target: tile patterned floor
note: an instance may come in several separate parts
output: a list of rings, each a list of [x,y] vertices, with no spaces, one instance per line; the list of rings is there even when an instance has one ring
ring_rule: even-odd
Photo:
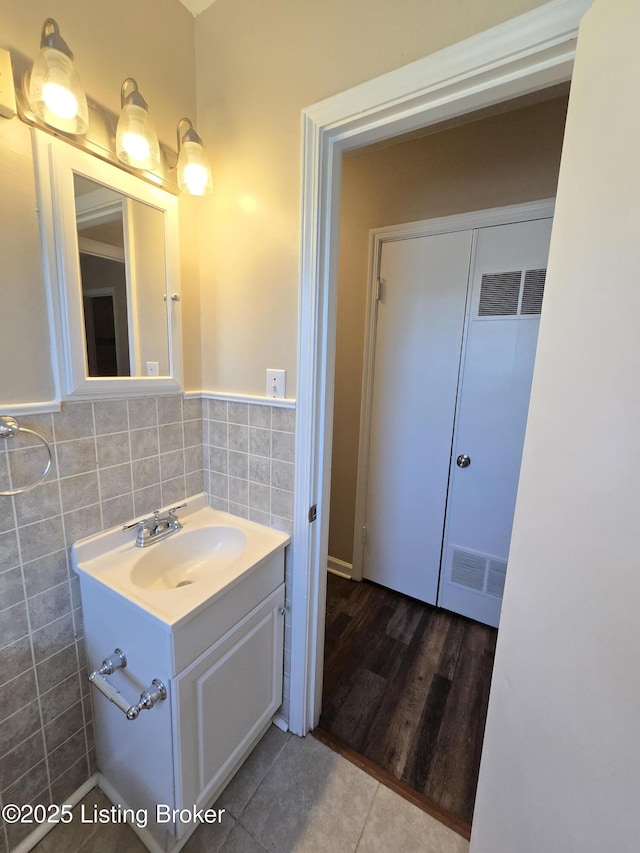
[[[216,807],[227,809],[222,823],[200,826],[183,849],[186,853],[365,853],[468,853],[468,842],[334,752],[314,738],[296,738],[272,726],[216,803]],[[91,826],[75,822],[57,827],[33,849],[39,853],[143,853],[145,849],[131,829],[123,825]],[[110,804],[101,792],[95,789],[85,799],[85,804],[106,807]]]

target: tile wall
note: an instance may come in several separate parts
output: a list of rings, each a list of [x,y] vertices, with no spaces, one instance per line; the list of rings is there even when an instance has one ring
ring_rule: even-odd
[[[215,399],[203,401],[203,430],[205,483],[212,507],[291,533],[293,528],[295,429],[295,409],[256,403],[241,403]],[[290,619],[285,620],[285,662],[284,697],[281,712],[284,719],[288,719],[291,638]],[[290,613],[291,567],[291,549],[288,549],[286,567],[286,608]]]
[[[205,470],[208,474],[212,505],[216,507],[251,520],[291,532],[293,515],[294,464],[295,438],[295,413],[294,409],[258,404],[229,402],[222,400],[209,400],[204,402],[205,408],[203,433]]]
[[[95,771],[94,738],[78,581],[67,560],[71,542],[206,489],[212,506],[291,533],[293,513],[295,410],[222,400],[187,399],[169,396],[63,404],[61,413],[18,418],[21,426],[32,428],[47,438],[53,449],[53,469],[43,483],[27,494],[0,498],[0,803],[61,803]],[[46,452],[37,441],[24,433],[0,446],[0,491],[35,481],[46,463]],[[0,853],[13,849],[32,827],[0,824]],[[285,697],[281,714],[286,720],[289,700],[290,622],[285,627]]]
[[[0,497],[0,799],[2,803],[61,803],[94,772],[92,715],[77,577],[69,568],[68,547],[73,541],[203,490],[202,400],[172,396],[64,404],[59,414],[18,418],[21,426],[32,428],[47,438],[53,449],[53,468],[46,480],[29,493],[14,497]],[[46,450],[34,439],[23,433],[0,446],[0,491],[34,481],[46,463]],[[33,827],[0,824],[0,853],[13,848]]]

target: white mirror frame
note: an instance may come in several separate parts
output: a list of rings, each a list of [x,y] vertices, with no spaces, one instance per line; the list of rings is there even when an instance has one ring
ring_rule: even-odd
[[[180,301],[170,298],[180,294],[179,266],[178,200],[175,196],[48,134],[32,129],[41,229],[43,263],[49,315],[52,363],[56,386],[56,399],[81,399],[110,398],[183,391],[181,324]],[[164,222],[167,317],[169,376],[88,377],[88,372],[78,248],[74,186],[74,173],[112,188],[123,195],[163,212]]]

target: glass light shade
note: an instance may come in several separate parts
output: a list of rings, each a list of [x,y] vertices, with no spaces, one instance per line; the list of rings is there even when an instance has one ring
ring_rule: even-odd
[[[192,140],[182,141],[180,148],[177,166],[177,177],[179,190],[185,190],[192,195],[201,196],[212,192],[212,175],[210,166],[203,147],[199,142]]]
[[[153,122],[147,109],[135,103],[126,103],[122,109],[117,127],[116,138],[116,152],[119,159],[123,162],[135,168],[144,169],[156,169],[160,164],[160,156],[159,143]]]
[[[86,133],[88,126],[88,109],[86,97],[81,85],[79,77],[72,58],[56,48],[46,46],[41,48],[31,71],[29,86],[29,104],[35,115],[48,125],[67,133],[82,135]]]

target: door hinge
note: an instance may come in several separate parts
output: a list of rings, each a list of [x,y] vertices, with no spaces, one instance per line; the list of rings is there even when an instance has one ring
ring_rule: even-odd
[[[375,302],[379,302],[381,298],[382,286],[383,283],[381,278],[377,278],[376,283]]]
[[[308,513],[308,517],[309,523],[316,521],[317,517],[317,505],[312,505],[314,506],[311,506]]]
[[[363,525],[362,530],[362,544],[365,544],[366,542],[366,527],[367,526]]]

